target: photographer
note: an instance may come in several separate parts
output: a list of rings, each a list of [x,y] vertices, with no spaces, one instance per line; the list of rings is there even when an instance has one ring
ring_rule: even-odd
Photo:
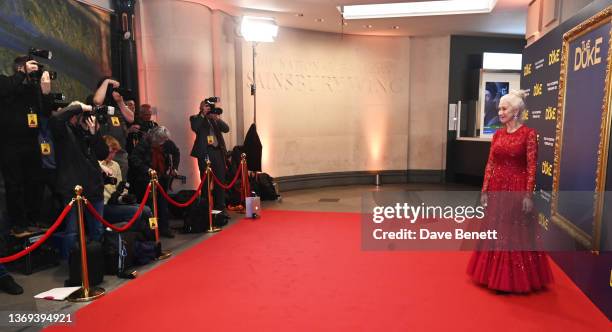
[[[227,154],[224,139],[221,133],[229,133],[229,127],[219,116],[223,111],[219,108],[214,107],[219,98],[213,97],[205,100],[200,103],[200,113],[190,117],[191,129],[197,134],[191,152],[191,156],[197,158],[201,178],[205,178],[206,162],[207,157],[210,161],[212,170],[218,179],[225,180],[225,172],[226,168],[225,157]],[[223,188],[215,185],[213,191],[214,209],[222,211],[225,211],[225,194]]]
[[[96,91],[93,96],[88,97],[88,103],[91,100],[92,105],[99,106],[104,105],[112,107],[107,115],[103,121],[99,121],[101,135],[109,135],[115,138],[119,142],[122,147],[126,147],[127,137],[127,129],[128,125],[134,122],[134,111],[129,108],[125,101],[133,99],[129,90],[121,89],[119,82],[110,77],[105,77],[98,82]],[[128,170],[127,152],[122,150],[117,152],[114,160],[119,163],[122,170]]]
[[[55,139],[56,151],[57,179],[57,188],[66,204],[74,197],[74,187],[80,184],[83,188],[83,194],[98,212],[103,215],[104,205],[103,194],[104,190],[102,170],[98,161],[106,159],[109,153],[109,149],[100,135],[96,117],[91,106],[77,102],[73,102],[68,106],[55,112],[50,120],[50,127]],[[86,219],[89,240],[99,241],[103,233],[103,226],[85,208],[84,213]],[[73,207],[65,223],[65,232],[70,233],[77,233],[77,209]]]
[[[147,104],[142,104],[136,118],[133,123],[128,130],[128,136],[126,149],[129,154],[147,132],[154,128],[159,126],[156,122],[151,120],[152,112],[151,105]]]
[[[117,151],[121,150],[121,147],[116,139],[108,135],[102,137],[109,148],[109,155],[104,161],[100,161],[100,165],[105,176],[104,193],[104,218],[112,223],[116,223],[125,222],[132,218],[137,212],[139,207],[136,196],[129,192],[129,184],[123,180],[122,172],[118,164],[113,159]],[[151,209],[146,205],[139,219],[131,229],[143,233],[147,238],[152,239],[150,228],[148,226],[148,221],[152,214]]]
[[[134,191],[138,199],[142,199],[145,193],[146,187],[150,180],[149,170],[153,170],[157,171],[159,183],[167,192],[172,179],[177,176],[180,159],[180,153],[178,148],[173,141],[170,140],[170,134],[167,128],[160,126],[149,131],[133,150],[129,158],[130,163],[129,172],[129,178],[135,190]],[[169,226],[169,215],[168,204],[161,194],[157,196],[159,227],[160,235],[167,238],[173,238],[174,236]]]
[[[42,116],[49,116],[53,106],[53,98],[51,94],[51,79],[48,72],[41,73],[38,63],[27,56],[19,56],[13,62],[13,76],[0,75],[0,139],[2,143],[0,155],[1,169],[5,181],[6,197],[6,202],[9,218],[12,223],[12,232],[16,235],[25,234],[28,226],[34,224],[40,216],[43,188],[42,183],[41,146],[38,141],[39,127],[39,122]]]

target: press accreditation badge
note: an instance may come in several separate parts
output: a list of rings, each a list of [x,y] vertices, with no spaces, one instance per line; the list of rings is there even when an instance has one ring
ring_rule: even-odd
[[[208,144],[212,145],[214,142],[214,136],[210,135],[208,137],[207,135],[207,140]]]
[[[38,126],[38,121],[37,114],[33,113],[29,113],[27,116],[27,121],[29,129],[30,128],[37,128]]]
[[[156,229],[157,227],[157,218],[153,217],[152,217],[148,219],[150,220],[149,221],[150,229]]]
[[[45,142],[40,144],[41,152],[41,154],[47,156],[51,154],[51,147],[49,143],[48,143]]]
[[[116,116],[112,116],[111,118],[111,122],[113,126],[118,127],[120,126],[120,121],[118,117]]]

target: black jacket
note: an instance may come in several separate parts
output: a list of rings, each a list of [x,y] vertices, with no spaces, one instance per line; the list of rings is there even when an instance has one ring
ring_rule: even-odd
[[[31,85],[25,84],[26,74],[19,72],[11,76],[0,75],[0,140],[5,144],[32,144],[33,148],[38,149],[37,144],[38,128],[29,128],[27,114],[31,112],[37,114],[39,119],[39,126],[41,116],[50,116],[54,103],[53,97],[49,95],[43,95],[39,85]]]
[[[229,132],[229,126],[222,120],[213,120],[207,121],[207,118],[199,114],[190,117],[191,130],[196,133],[196,137],[190,155],[196,158],[204,158],[208,153],[207,149],[208,147],[207,136],[209,135],[211,126],[213,127],[219,146],[226,156],[226,148],[222,133],[226,133]]]
[[[150,179],[148,171],[152,166],[152,146],[149,140],[145,138],[141,140],[133,150],[129,157],[129,181],[137,185],[141,185],[149,181]],[[167,168],[178,169],[180,161],[180,151],[173,141],[169,140],[163,144],[162,148]],[[158,174],[158,178],[166,178],[167,174]]]
[[[50,127],[54,137],[56,153],[57,177],[56,181],[58,190],[63,197],[74,197],[74,186],[79,185],[83,186],[85,197],[92,201],[103,200],[103,182],[102,173],[98,160],[104,160],[108,155],[109,149],[99,133],[93,135],[79,126],[74,126],[69,123],[69,119],[74,115],[82,113],[81,106],[75,105],[66,108],[51,117],[50,122]]]

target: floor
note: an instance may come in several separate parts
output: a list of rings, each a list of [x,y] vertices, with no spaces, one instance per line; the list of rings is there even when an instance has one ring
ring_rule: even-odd
[[[478,190],[478,188],[457,185],[421,184],[407,184],[405,185],[385,185],[381,187],[369,186],[351,186],[322,188],[294,191],[283,193],[281,191],[282,198],[277,201],[263,202],[264,214],[266,209],[335,212],[360,212],[362,205],[363,194],[374,191],[404,191],[441,190]],[[57,287],[62,287],[63,283],[67,276],[67,264],[63,263],[57,267],[38,272],[28,276],[13,273],[14,278],[24,289],[24,294],[20,296],[12,296],[0,292],[0,313],[23,311],[46,313],[65,312],[73,312],[86,305],[82,303],[61,302],[44,300],[34,300],[33,295]],[[172,252],[176,255],[198,243],[216,235],[205,234],[179,234],[173,239],[162,239],[163,248]],[[112,276],[105,276],[104,282],[100,286],[110,292],[128,282],[134,282]],[[159,261],[139,268],[138,272],[142,274],[165,262]],[[40,327],[6,329],[6,326],[0,326],[1,331],[37,331]],[[226,227],[230,227],[243,216],[232,212],[232,219]],[[183,224],[181,220],[173,220],[172,226],[178,228]]]

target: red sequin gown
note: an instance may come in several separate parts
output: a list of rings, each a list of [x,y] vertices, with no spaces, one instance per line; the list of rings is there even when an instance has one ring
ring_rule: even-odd
[[[488,200],[487,215],[495,216],[493,224],[497,223],[501,227],[513,231],[516,224],[524,223],[527,216],[522,210],[522,201],[525,194],[530,195],[534,190],[537,158],[536,131],[523,125],[512,133],[508,133],[505,128],[498,130],[493,137],[485,173],[482,191],[488,193]],[[526,293],[544,288],[546,284],[552,282],[552,274],[546,253],[537,251],[514,251],[510,248],[521,248],[520,244],[514,243],[507,244],[500,250],[486,250],[474,252],[468,265],[468,273],[475,282],[491,289],[507,292]],[[535,219],[529,223],[531,228],[522,227],[519,233],[525,233],[526,228],[532,232]],[[515,240],[520,236],[513,235],[511,242]]]

